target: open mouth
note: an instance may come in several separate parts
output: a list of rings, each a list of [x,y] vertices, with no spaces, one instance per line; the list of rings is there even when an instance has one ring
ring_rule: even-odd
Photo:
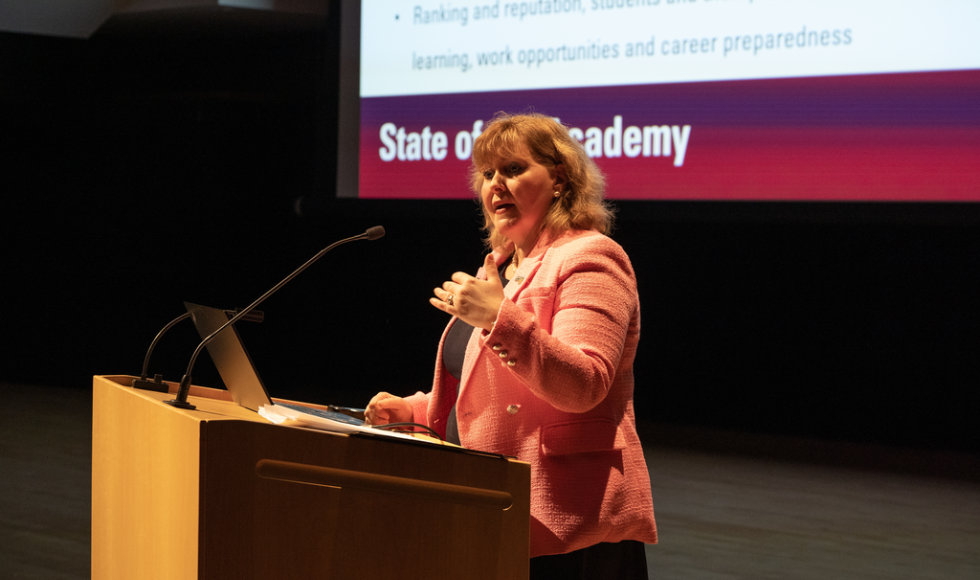
[[[494,209],[495,213],[504,213],[515,206],[511,203],[501,203],[496,205]]]

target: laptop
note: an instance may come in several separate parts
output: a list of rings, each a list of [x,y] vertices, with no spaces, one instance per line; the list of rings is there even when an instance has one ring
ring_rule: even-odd
[[[235,403],[258,413],[275,423],[281,423],[290,418],[308,426],[344,432],[359,431],[379,432],[364,426],[363,420],[339,412],[317,409],[295,404],[273,402],[257,372],[236,328],[232,325],[213,338],[207,345],[207,350],[221,378]],[[185,306],[203,340],[229,321],[230,316],[223,310],[186,302]]]

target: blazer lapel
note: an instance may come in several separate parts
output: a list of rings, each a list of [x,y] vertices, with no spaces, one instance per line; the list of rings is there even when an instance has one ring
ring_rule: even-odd
[[[535,274],[541,265],[541,259],[526,259],[521,265],[515,274],[514,278],[509,281],[504,288],[505,297],[512,301],[516,302],[521,292],[527,287],[534,277]]]
[[[479,340],[482,329],[475,328],[472,333],[468,342],[462,370],[457,401],[457,411],[458,409],[458,401],[462,399],[468,383],[472,375],[472,371],[479,357],[483,355]],[[509,259],[513,251],[513,244],[508,243],[505,247],[493,249],[494,261],[498,268]],[[475,277],[479,279],[486,280],[487,276],[484,268],[481,266],[478,270]],[[510,286],[510,282],[505,287],[505,297],[507,294],[506,288]]]
[[[523,290],[530,284],[541,265],[544,253],[535,251],[530,258],[524,260],[512,279],[505,284],[504,289],[505,297],[510,300],[516,302]],[[487,355],[481,345],[479,339],[483,329],[476,328],[471,335],[467,347],[461,378],[457,403],[457,412],[459,408],[459,401],[463,399],[466,389],[472,378],[472,372],[480,358]],[[513,245],[509,244],[506,248],[494,251],[495,262],[499,268],[510,256],[513,251]],[[477,278],[486,280],[486,274],[482,266],[477,273]]]
[[[464,360],[464,364],[461,373],[461,378],[457,402],[463,398],[466,387],[472,377],[472,371],[478,360],[483,354],[479,339],[482,329],[475,328],[468,341]]]

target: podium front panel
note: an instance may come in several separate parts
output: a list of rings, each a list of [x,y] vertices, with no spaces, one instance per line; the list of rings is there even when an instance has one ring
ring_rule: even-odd
[[[123,376],[94,378],[93,465],[93,578],[155,578],[250,579],[301,577],[331,579],[446,578],[505,579],[528,577],[529,465],[519,461],[380,436],[352,436],[302,428],[277,426],[230,402],[191,397],[197,411],[178,410],[162,402],[171,396],[131,389]]]

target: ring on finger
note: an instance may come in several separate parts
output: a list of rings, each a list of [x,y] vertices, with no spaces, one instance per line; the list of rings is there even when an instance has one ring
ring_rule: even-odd
[[[454,294],[450,294],[447,296],[446,301],[450,306],[454,306],[454,298],[455,298]]]

